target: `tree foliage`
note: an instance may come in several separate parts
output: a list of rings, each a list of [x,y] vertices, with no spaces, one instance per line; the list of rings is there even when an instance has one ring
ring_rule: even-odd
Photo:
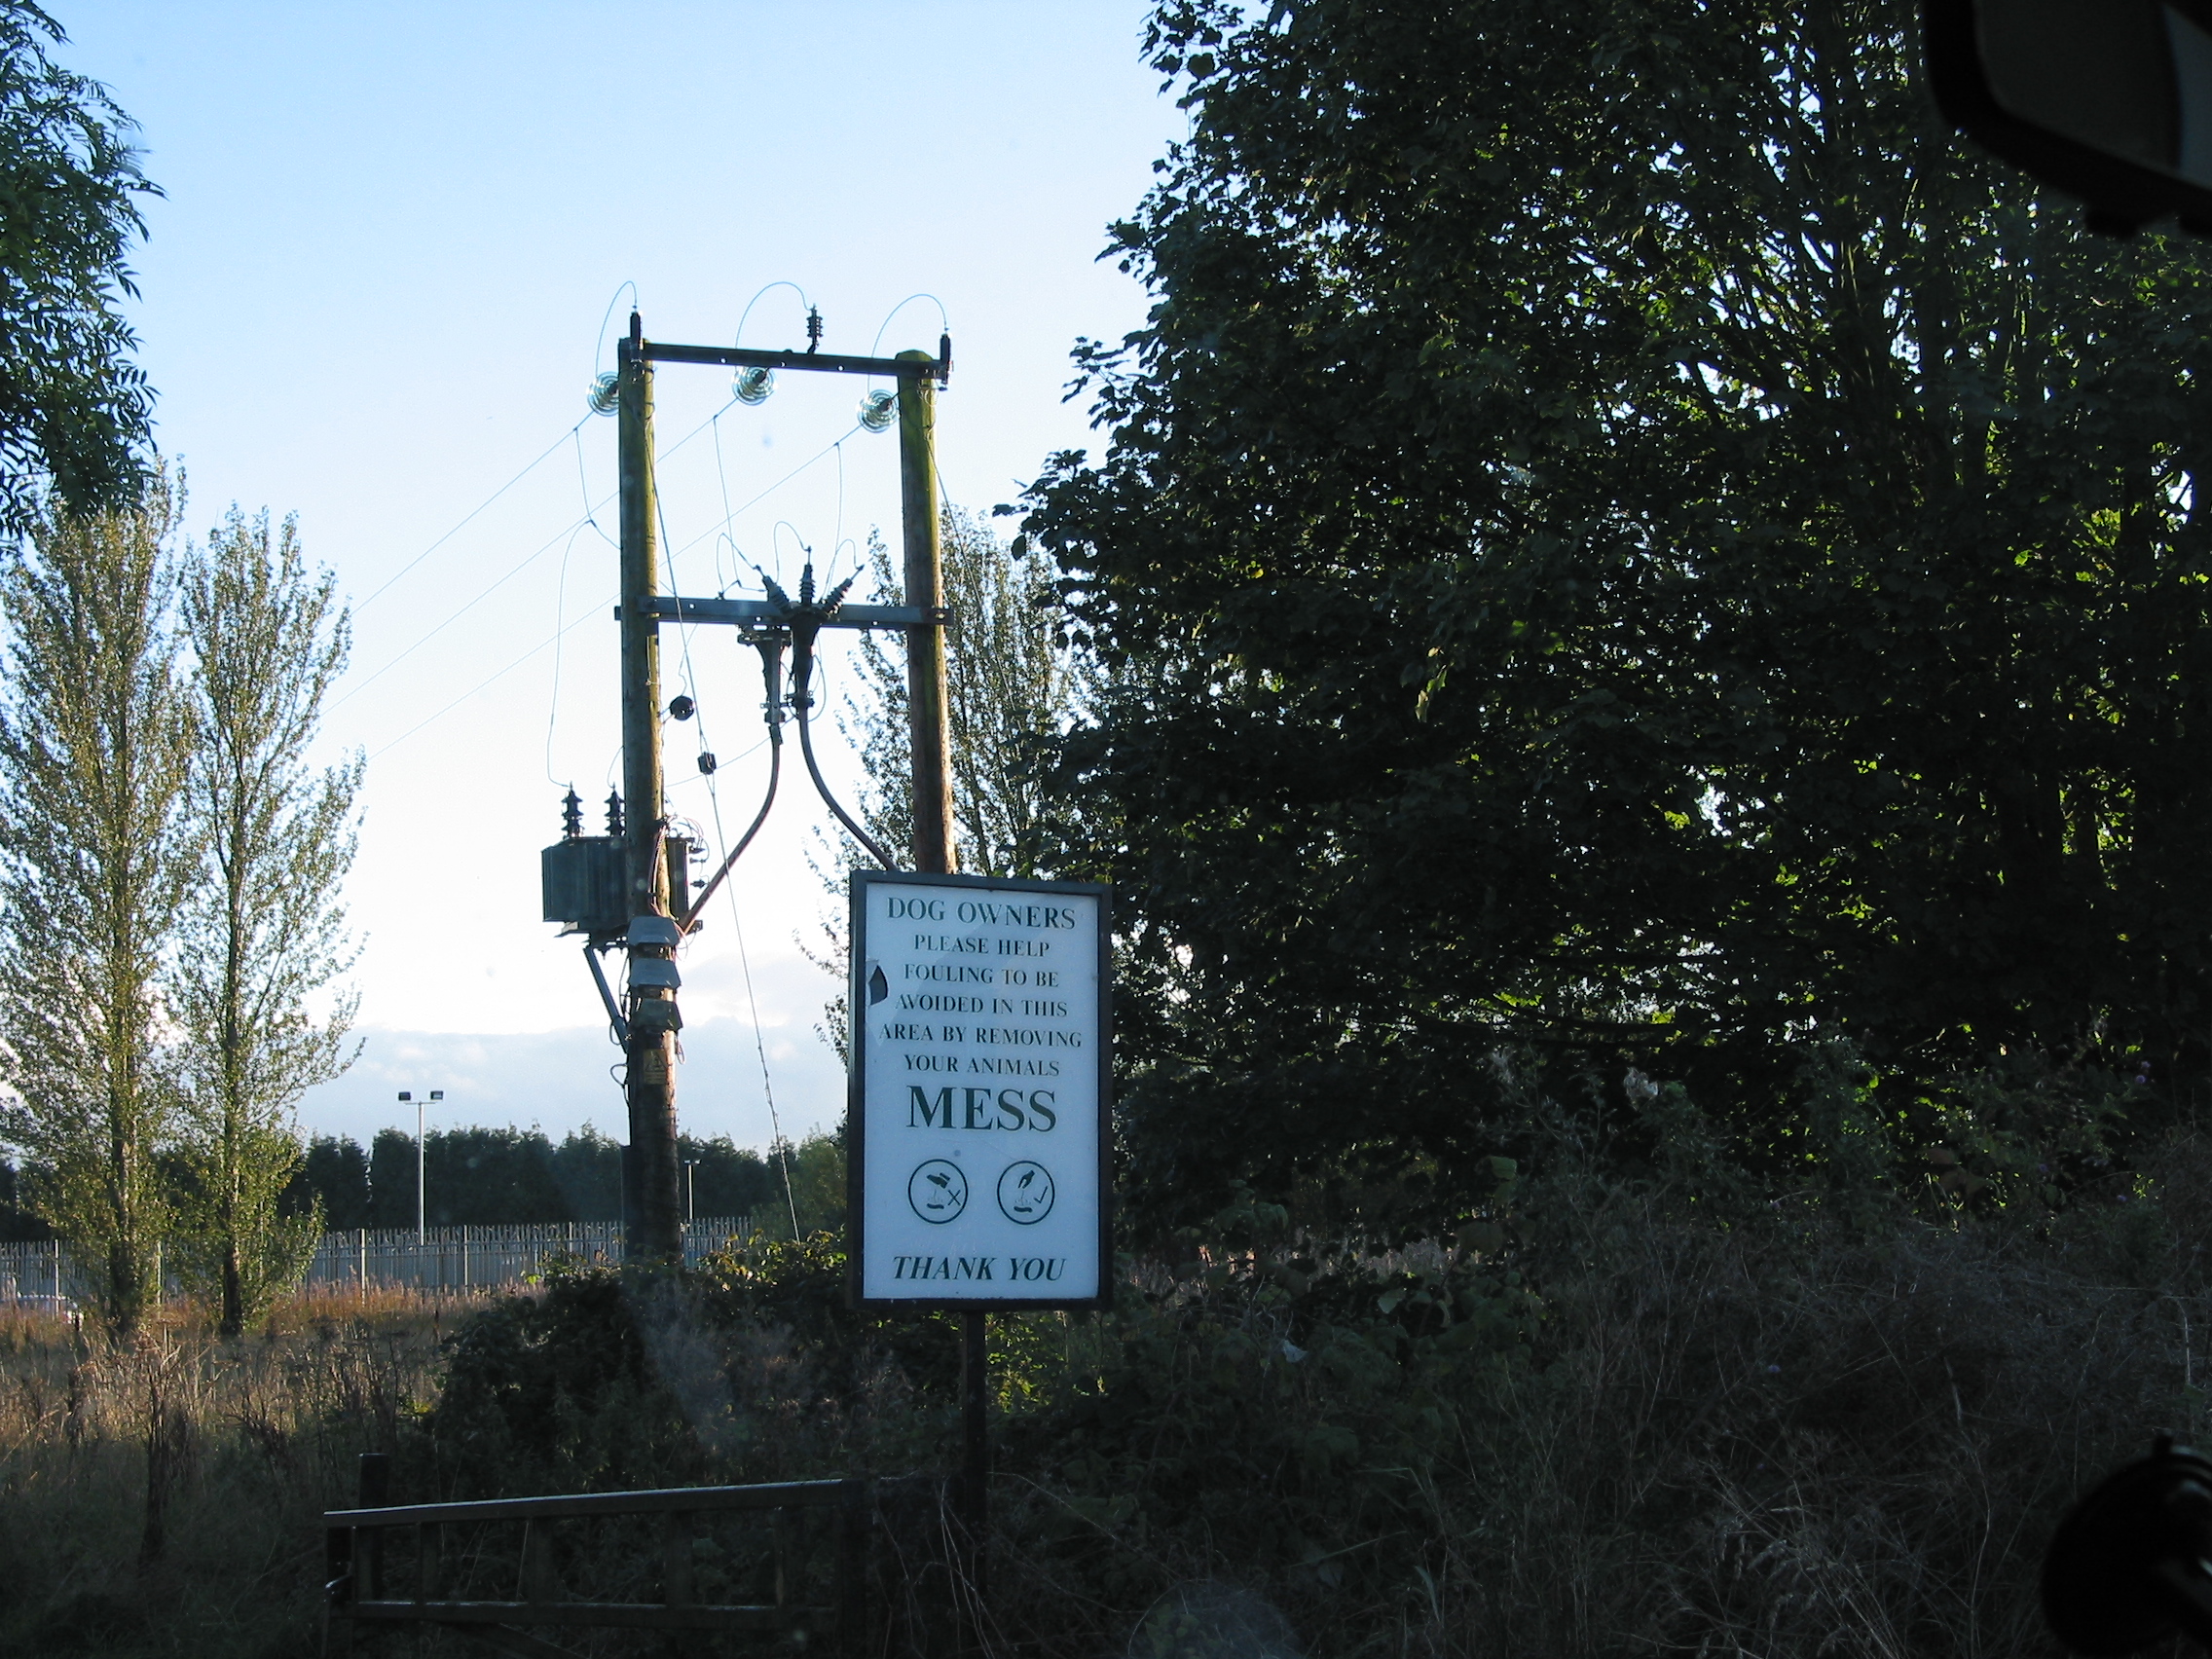
[[[161,982],[166,951],[194,872],[185,808],[192,730],[166,616],[173,584],[166,545],[176,527],[177,499],[158,480],[139,508],[78,519],[52,513],[35,526],[25,557],[0,574],[0,617],[6,621],[8,702],[0,711],[0,937],[10,970],[0,980],[0,1077],[14,1096],[0,1107],[0,1132],[36,1165],[32,1204],[61,1235],[103,1253],[102,1309],[112,1327],[128,1332],[142,1312],[172,1205],[159,1161],[177,1123],[177,1083],[163,1047]]]
[[[157,476],[134,510],[77,516],[56,501],[35,528],[26,556],[0,576],[0,617],[7,624],[7,700],[0,708],[0,929],[13,970],[0,988],[0,1135],[24,1157],[31,1204],[60,1235],[108,1258],[101,1299],[111,1326],[125,1333],[139,1319],[165,1238],[181,1276],[216,1303],[224,1329],[234,1335],[305,1272],[318,1225],[312,1207],[285,1201],[303,1154],[292,1113],[303,1091],[342,1071],[352,1002],[336,983],[350,961],[339,890],[353,854],[351,809],[360,761],[318,769],[307,759],[326,692],[345,663],[347,631],[330,577],[308,573],[294,529],[233,512],[200,551],[175,552],[181,495]]]
[[[617,1222],[621,1215],[621,1144],[587,1125],[553,1144],[541,1129],[482,1125],[427,1129],[424,1217],[430,1226],[547,1225]],[[417,1151],[412,1127],[378,1130],[368,1151],[350,1137],[314,1136],[293,1184],[292,1208],[302,1211],[318,1203],[336,1228],[413,1228],[417,1211]],[[760,1226],[782,1231],[786,1202],[780,1179],[756,1150],[737,1146],[725,1135],[705,1139],[679,1136],[679,1161],[686,1165],[694,1214],[703,1217],[758,1216]]]
[[[957,508],[946,508],[940,520],[944,601],[955,616],[947,650],[947,703],[956,830],[961,866],[971,874],[1027,877],[1037,875],[1047,809],[1041,761],[1050,745],[1075,719],[1084,695],[1082,673],[1051,608],[1057,598],[1052,565],[1042,553],[1009,545],[986,521]],[[886,846],[904,847],[911,841],[910,769],[904,663],[865,633],[859,645],[862,694],[848,706],[847,730],[858,742],[870,783],[866,823]],[[901,603],[902,580],[882,540],[872,539],[868,568],[883,603]]]
[[[43,489],[84,509],[126,507],[140,480],[135,453],[148,436],[152,393],[129,356],[137,342],[117,309],[121,298],[136,294],[127,253],[144,230],[138,201],[159,192],[142,175],[127,136],[132,126],[99,85],[53,64],[46,50],[65,38],[57,23],[29,0],[0,0],[0,528],[18,532],[32,520]]]
[[[350,626],[329,572],[310,572],[291,518],[273,531],[266,512],[251,520],[235,508],[185,569],[179,623],[190,651],[191,757],[186,812],[202,865],[179,921],[168,997],[179,1048],[189,1270],[219,1305],[221,1329],[235,1335],[303,1274],[320,1227],[314,1215],[281,1215],[278,1202],[303,1157],[294,1112],[306,1089],[339,1076],[352,1060],[346,1041],[357,999],[345,993],[316,1008],[353,960],[340,891],[356,847],[352,808],[364,766],[359,756],[321,769],[308,759],[329,690],[347,662]]]
[[[1510,1135],[1491,1057],[1529,1046],[1617,1077],[1624,1062],[1688,1079],[1772,1156],[1788,1156],[1793,1041],[1846,1038],[1878,1066],[1892,1122],[1949,1075],[2001,1054],[2134,1064],[2199,1092],[2207,1064],[2212,871],[2196,848],[2212,787],[2207,532],[2194,485],[2212,428],[2212,285],[2192,243],[2104,240],[1943,129],[1918,81],[1916,13],[1900,0],[1590,0],[1398,5],[1314,0],[1272,10],[1170,0],[1152,22],[1153,60],[1184,89],[1193,129],[1113,247],[1156,298],[1139,333],[1079,353],[1109,448],[1059,458],[1033,491],[1028,526],[1070,573],[1074,612],[1114,679],[1094,722],[1062,747],[1062,790],[1090,815],[1071,857],[1117,883],[1126,918],[1124,1124],[1140,1198],[1167,1207],[1212,1200],[1240,1172],[1276,1191],[1319,1167],[1427,1169],[1445,1202]]]
[[[1066,638],[1051,562],[1024,541],[1013,546],[974,514],[947,507],[941,517],[942,592],[954,618],[947,648],[947,704],[957,861],[964,873],[1025,878],[1040,876],[1046,851],[1066,837],[1052,826],[1068,805],[1053,799],[1048,781],[1052,746],[1079,719],[1088,693],[1088,666]],[[887,848],[911,845],[911,768],[904,662],[865,633],[860,640],[858,688],[839,715],[840,730],[859,752],[867,783],[860,808],[863,825]],[[818,1030],[844,1059],[847,1046],[845,868],[873,866],[849,836],[840,836],[835,874],[816,864],[838,906],[825,921],[826,942],[808,958],[836,977],[839,986]],[[881,539],[870,537],[868,569],[879,603],[902,604],[902,578]]]

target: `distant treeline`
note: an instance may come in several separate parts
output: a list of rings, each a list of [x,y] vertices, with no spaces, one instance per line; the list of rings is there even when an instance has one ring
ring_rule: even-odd
[[[425,1219],[429,1225],[492,1225],[618,1221],[620,1217],[621,1146],[588,1125],[555,1144],[541,1130],[480,1126],[428,1131],[425,1141]],[[417,1157],[414,1135],[391,1127],[379,1131],[366,1151],[351,1137],[314,1136],[290,1198],[302,1208],[318,1198],[330,1229],[408,1227],[416,1221]],[[695,1214],[723,1216],[787,1210],[781,1173],[760,1151],[737,1146],[725,1135],[708,1141],[680,1136],[680,1158],[697,1162],[687,1171]]]
[[[619,1221],[621,1144],[588,1126],[554,1144],[542,1130],[481,1126],[429,1130],[425,1138],[425,1221],[430,1225],[527,1225]],[[416,1222],[417,1158],[414,1135],[391,1127],[378,1132],[367,1150],[351,1137],[313,1136],[282,1201],[285,1213],[304,1213],[319,1198],[329,1229],[412,1227]],[[793,1205],[786,1198],[779,1148],[765,1154],[719,1136],[708,1141],[680,1135],[696,1215],[754,1215],[769,1232],[788,1232]],[[842,1220],[843,1149],[831,1136],[814,1135],[788,1149],[799,1221],[808,1231]],[[45,1223],[18,1208],[18,1171],[13,1163],[0,1163],[0,1241],[52,1237]]]

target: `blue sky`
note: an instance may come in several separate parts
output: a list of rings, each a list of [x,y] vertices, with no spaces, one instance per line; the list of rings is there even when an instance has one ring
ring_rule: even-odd
[[[616,765],[613,662],[612,422],[587,417],[582,397],[634,291],[652,336],[726,343],[754,296],[746,345],[803,344],[795,282],[825,314],[829,350],[935,347],[942,303],[958,365],[940,411],[940,466],[950,499],[976,509],[1012,499],[1052,450],[1095,446],[1081,405],[1062,402],[1076,337],[1117,337],[1142,320],[1144,294],[1099,254],[1108,223],[1132,209],[1184,121],[1138,55],[1145,8],[1128,0],[782,4],[235,4],[109,0],[54,8],[72,37],[63,60],[104,82],[140,127],[146,172],[165,189],[139,255],[141,360],[158,389],[161,450],[186,471],[196,535],[233,503],[299,515],[305,543],[357,603],[354,668],[328,719],[329,748],[369,754],[361,856],[348,895],[361,937],[361,1060],[304,1105],[307,1125],[363,1135],[397,1120],[396,1089],[444,1088],[449,1121],[616,1126],[622,1108],[580,958],[537,919],[537,849],[556,835],[562,787],[603,797]],[[787,375],[766,406],[731,408],[719,371],[664,369],[658,391],[664,510],[682,590],[715,592],[748,562],[792,575],[802,557],[848,570],[874,525],[896,537],[895,440],[852,433],[855,382]],[[812,1030],[830,985],[796,945],[828,903],[802,859],[813,805],[792,793],[686,964],[685,1127],[762,1141],[771,1090],[786,1131],[831,1124],[842,1111],[842,1075]],[[667,646],[703,718],[671,737],[675,806],[704,824],[751,816],[758,702],[729,641],[705,634]],[[724,760],[713,799],[687,762],[702,734]]]

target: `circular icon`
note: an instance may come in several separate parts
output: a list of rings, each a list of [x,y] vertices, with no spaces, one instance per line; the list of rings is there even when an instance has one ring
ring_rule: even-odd
[[[968,1198],[968,1180],[958,1166],[946,1161],[934,1159],[921,1163],[908,1179],[909,1204],[920,1219],[933,1224],[948,1223],[962,1213]]]
[[[998,1203],[1004,1214],[1017,1225],[1031,1225],[1043,1220],[1051,1211],[1054,1198],[1054,1186],[1050,1173],[1039,1163],[1023,1160],[1011,1165],[1000,1176],[997,1187]]]

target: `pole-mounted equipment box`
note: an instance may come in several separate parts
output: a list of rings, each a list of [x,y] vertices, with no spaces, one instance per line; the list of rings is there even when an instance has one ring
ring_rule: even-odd
[[[565,933],[579,933],[595,937],[621,936],[627,928],[633,908],[625,892],[625,844],[612,836],[574,836],[543,848],[541,855],[543,920],[561,924]]]

